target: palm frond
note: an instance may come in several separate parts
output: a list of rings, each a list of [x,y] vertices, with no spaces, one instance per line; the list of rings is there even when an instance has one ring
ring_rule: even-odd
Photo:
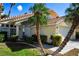
[[[67,8],[65,12],[66,12],[66,14],[65,21],[72,22],[77,20],[78,18],[79,20],[79,3],[72,3],[69,8]]]
[[[49,15],[48,10],[48,8],[46,8],[45,4],[41,3],[37,3],[35,4],[31,7],[30,8],[29,10],[33,13],[34,13],[34,16],[29,18],[29,23],[34,24],[35,22],[36,24],[37,18],[38,18],[40,25],[47,24],[47,18],[48,20],[47,15]],[[33,17],[34,17],[34,18],[33,19]],[[32,23],[32,22],[33,22],[34,23]]]

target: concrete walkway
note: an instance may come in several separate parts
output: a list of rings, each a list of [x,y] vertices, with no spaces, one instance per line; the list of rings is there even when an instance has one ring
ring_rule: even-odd
[[[69,41],[67,44],[60,53],[63,54],[64,54],[69,51],[75,48],[79,49],[79,41]],[[52,46],[44,45],[44,47],[48,47],[49,49],[50,50],[54,51],[59,47],[54,47],[51,45]],[[51,48],[49,48],[49,47],[50,47]]]

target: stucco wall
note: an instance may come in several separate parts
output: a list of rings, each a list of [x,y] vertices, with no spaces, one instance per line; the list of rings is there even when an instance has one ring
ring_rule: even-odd
[[[51,37],[49,36],[56,32],[56,27],[51,25],[49,26],[44,26],[40,27],[40,34],[43,35],[47,35],[49,37]],[[36,28],[34,27],[24,27],[25,33],[25,35],[30,36],[36,33]]]
[[[70,29],[70,27],[63,26],[59,26],[58,29],[58,33],[62,35],[63,39],[65,38],[68,33]],[[71,39],[75,39],[75,31],[74,31],[71,37]]]

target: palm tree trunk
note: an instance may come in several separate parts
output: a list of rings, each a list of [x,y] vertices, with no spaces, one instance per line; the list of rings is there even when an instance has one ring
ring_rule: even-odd
[[[10,16],[12,7],[17,3],[9,3],[11,4],[10,9],[8,14],[8,18]]]
[[[39,21],[37,21],[36,26],[36,31],[37,39],[41,49],[41,51],[43,54],[41,55],[45,55],[46,54],[43,47],[40,37],[40,26]]]
[[[0,21],[1,19],[1,12],[0,14]]]
[[[8,18],[9,17],[11,13],[12,6],[11,4],[10,9],[8,14]]]
[[[78,22],[73,22],[73,23],[70,30],[69,31],[66,37],[60,46],[56,51],[52,53],[53,56],[58,54],[65,46],[69,40],[74,31],[78,24]]]
[[[8,13],[8,18],[10,16],[12,7],[12,5],[11,3],[10,9]],[[10,23],[9,26],[9,32],[11,32],[10,29]],[[9,33],[10,36],[8,37],[11,37],[11,33]]]

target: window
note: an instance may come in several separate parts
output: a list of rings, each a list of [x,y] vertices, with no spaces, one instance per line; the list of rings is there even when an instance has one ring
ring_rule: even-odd
[[[10,35],[16,35],[16,29],[10,29],[11,33],[10,31]]]
[[[4,27],[4,24],[2,24],[1,27]]]
[[[6,23],[6,27],[9,27],[8,23],[7,25]]]
[[[10,25],[10,27],[13,27],[13,25]]]
[[[14,26],[15,28],[17,27],[15,26]]]

